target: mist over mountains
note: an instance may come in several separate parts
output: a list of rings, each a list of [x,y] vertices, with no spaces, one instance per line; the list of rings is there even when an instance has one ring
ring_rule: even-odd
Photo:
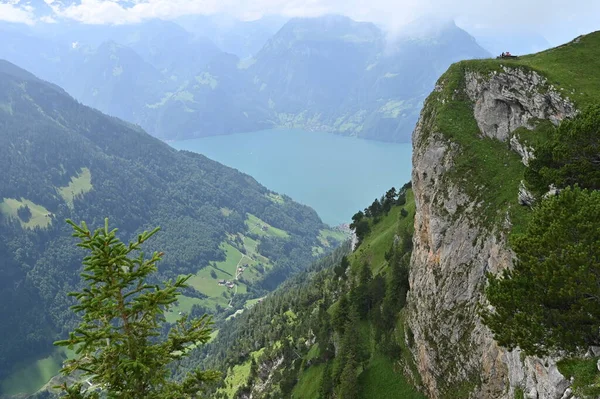
[[[179,23],[155,20],[133,25],[106,26],[102,25],[62,24],[14,28],[1,24],[0,56],[62,87],[82,103],[139,125],[161,139],[182,139],[282,127],[325,131],[383,141],[408,141],[423,100],[433,87],[436,79],[450,64],[462,59],[489,57],[488,53],[469,34],[452,23],[439,21],[430,29],[402,34],[390,40],[383,30],[371,23],[357,22],[342,16],[328,15],[317,18],[295,18],[286,22],[276,18],[251,22],[222,21],[216,18],[192,16],[180,19]]]

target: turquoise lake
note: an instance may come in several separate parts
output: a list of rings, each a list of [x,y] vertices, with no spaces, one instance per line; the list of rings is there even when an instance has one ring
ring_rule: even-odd
[[[411,179],[411,143],[386,143],[340,136],[328,133],[297,130],[267,130],[261,131],[170,142],[174,148],[196,152],[250,175],[269,189],[288,196],[315,209],[324,222],[333,226],[343,223],[349,223],[353,214],[363,209],[393,186],[399,188]]]

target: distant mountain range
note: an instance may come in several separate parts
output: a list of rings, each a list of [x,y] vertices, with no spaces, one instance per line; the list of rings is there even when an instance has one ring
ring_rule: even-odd
[[[423,100],[433,87],[436,79],[451,63],[465,59],[491,56],[470,35],[450,22],[437,23],[432,29],[411,30],[391,40],[374,24],[354,21],[346,17],[330,15],[317,18],[295,18],[284,24],[280,19],[242,23],[216,22],[205,17],[186,17],[179,22],[194,33],[173,22],[155,20],[135,25],[109,26],[80,25],[48,27],[42,36],[38,27],[27,30],[1,28],[0,57],[7,59],[62,87],[81,102],[139,125],[161,139],[179,139],[283,127],[319,130],[385,141],[409,141]]]

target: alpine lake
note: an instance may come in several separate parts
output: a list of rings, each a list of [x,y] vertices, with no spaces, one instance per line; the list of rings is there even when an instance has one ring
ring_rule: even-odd
[[[170,142],[172,147],[202,154],[216,161],[250,175],[269,189],[315,209],[323,221],[331,226],[350,223],[353,214],[369,205],[392,187],[399,188],[411,179],[411,143],[390,143],[361,139],[322,132],[305,131],[296,129],[277,129],[217,136]]]

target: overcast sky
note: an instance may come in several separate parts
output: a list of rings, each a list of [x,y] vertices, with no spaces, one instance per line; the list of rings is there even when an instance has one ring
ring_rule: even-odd
[[[600,0],[82,0],[75,2],[71,0],[0,0],[0,20],[32,24],[70,20],[93,24],[113,24],[134,23],[153,18],[171,19],[188,14],[204,14],[225,13],[244,20],[257,19],[264,15],[305,16],[316,16],[329,13],[343,14],[358,20],[375,22],[392,31],[413,20],[434,13],[439,17],[449,17],[455,19],[459,25],[469,29],[505,29],[528,30],[541,34],[553,44],[559,44],[581,34],[600,29]]]

